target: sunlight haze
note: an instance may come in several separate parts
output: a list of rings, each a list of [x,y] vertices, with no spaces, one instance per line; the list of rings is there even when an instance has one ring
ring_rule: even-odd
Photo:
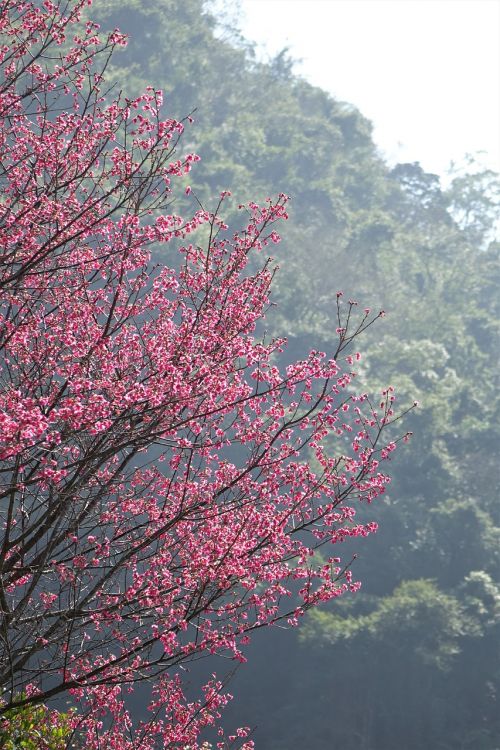
[[[374,123],[374,140],[390,162],[419,161],[426,170],[442,174],[452,161],[461,162],[466,154],[485,151],[482,161],[490,168],[500,171],[500,3],[496,0],[325,0],[241,0],[242,15],[238,20],[244,36],[258,43],[260,56],[273,55],[288,46],[290,56],[301,61],[295,67],[296,71],[337,98],[354,104]]]

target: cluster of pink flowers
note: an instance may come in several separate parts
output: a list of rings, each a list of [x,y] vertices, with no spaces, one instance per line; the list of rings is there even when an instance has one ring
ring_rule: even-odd
[[[0,453],[3,503],[1,552],[3,640],[2,684],[10,695],[3,708],[69,694],[79,708],[73,727],[86,733],[88,749],[199,748],[205,728],[216,725],[228,697],[216,677],[204,686],[199,700],[187,701],[179,668],[202,654],[225,654],[244,661],[244,646],[252,629],[284,619],[294,625],[308,608],[359,587],[331,545],[375,531],[375,523],[356,523],[354,501],[370,501],[383,492],[389,480],[379,467],[395,448],[394,439],[385,445],[381,436],[394,418],[392,390],[375,410],[365,395],[354,395],[351,366],[360,354],[343,355],[344,348],[378,317],[367,309],[354,325],[354,302],[338,302],[338,347],[331,357],[315,351],[283,370],[278,365],[283,340],[263,344],[254,334],[265,312],[274,271],[269,261],[253,273],[248,266],[250,255],[279,239],[275,225],[286,218],[286,196],[245,207],[249,218],[245,232],[230,236],[218,211],[230,193],[224,192],[214,213],[200,208],[187,219],[165,213],[177,177],[183,177],[198,158],[194,153],[179,158],[174,151],[185,124],[160,118],[161,94],[151,88],[134,101],[104,99],[94,60],[125,41],[117,31],[100,41],[94,24],[79,25],[70,52],[63,43],[86,3],[72,0],[63,18],[60,4],[5,1],[1,10],[0,33],[15,44],[1,47],[0,140],[2,199],[0,206],[0,375]],[[151,720],[133,727],[123,696],[138,681],[152,683]],[[175,246],[163,268],[150,268],[149,247]],[[216,745],[253,747],[244,728]],[[196,231],[207,225],[213,238],[207,248],[196,245]],[[27,679],[37,690],[26,693]]]

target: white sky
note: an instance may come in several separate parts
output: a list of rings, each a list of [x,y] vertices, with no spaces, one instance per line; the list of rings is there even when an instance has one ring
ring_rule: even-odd
[[[325,89],[337,98],[354,104],[375,124],[374,139],[389,161],[419,161],[425,170],[442,174],[452,161],[462,162],[466,153],[487,152],[482,158],[484,164],[500,172],[500,0],[241,0],[238,24],[246,37],[263,45],[269,54],[275,54],[288,45],[292,56],[303,61],[294,69],[312,83]]]

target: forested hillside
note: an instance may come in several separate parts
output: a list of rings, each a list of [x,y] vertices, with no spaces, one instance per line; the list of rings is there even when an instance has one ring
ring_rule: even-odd
[[[420,406],[404,423],[414,434],[410,451],[401,446],[388,493],[365,512],[381,526],[352,564],[355,578],[363,581],[362,591],[306,618],[301,628],[289,632],[279,648],[272,637],[260,637],[252,647],[252,659],[235,678],[238,696],[230,711],[243,723],[257,726],[254,736],[260,750],[330,750],[497,749],[500,735],[500,535],[499,473],[500,243],[493,241],[500,199],[499,177],[468,162],[444,185],[416,163],[389,167],[381,158],[372,139],[370,122],[352,105],[341,102],[297,77],[285,53],[266,65],[256,61],[251,48],[235,31],[216,32],[216,21],[198,0],[96,0],[91,14],[106,28],[118,27],[130,36],[129,46],[117,56],[108,74],[130,94],[151,84],[164,90],[167,112],[178,119],[195,111],[182,144],[202,156],[188,182],[201,203],[209,203],[222,190],[231,189],[235,205],[284,191],[292,197],[290,216],[276,253],[280,266],[273,308],[267,318],[269,332],[289,337],[289,357],[302,355],[311,341],[327,350],[336,334],[335,302],[338,289],[364,306],[387,311],[386,319],[367,333],[362,364],[363,389],[373,391],[381,385],[394,384],[401,407],[418,399]],[[193,193],[184,200],[194,206]]]

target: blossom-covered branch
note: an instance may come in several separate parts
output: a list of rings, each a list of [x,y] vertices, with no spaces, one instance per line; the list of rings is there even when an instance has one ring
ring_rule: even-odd
[[[248,207],[247,229],[231,236],[219,214],[225,193],[214,213],[199,207],[187,220],[168,212],[176,183],[199,157],[175,153],[185,123],[161,117],[162,94],[150,88],[133,102],[104,89],[103,73],[110,53],[125,41],[117,31],[100,41],[94,24],[80,20],[84,2],[4,2],[0,18],[2,82],[0,86],[0,305],[0,485],[2,533],[0,551],[1,713],[69,695],[80,711],[71,718],[75,731],[85,731],[87,748],[196,748],[203,728],[214,723],[227,698],[216,676],[204,687],[199,701],[186,701],[179,667],[204,654],[225,654],[240,660],[250,631],[286,618],[293,625],[307,609],[358,586],[331,546],[348,537],[368,534],[376,525],[356,523],[352,500],[371,500],[384,491],[388,478],[379,468],[396,444],[383,444],[383,431],[395,418],[391,390],[377,409],[352,389],[354,353],[345,358],[341,352],[381,314],[355,316],[355,303],[338,301],[338,349],[328,357],[317,351],[283,369],[278,364],[284,341],[262,342],[255,331],[266,310],[274,271],[269,259],[256,272],[248,260],[278,238],[276,223],[286,218],[286,196]],[[137,682],[151,684],[151,721],[132,727],[122,695]],[[150,246],[175,245],[169,266],[151,266]],[[313,551],[319,545],[328,550],[317,563]],[[197,244],[205,226],[209,242]]]

